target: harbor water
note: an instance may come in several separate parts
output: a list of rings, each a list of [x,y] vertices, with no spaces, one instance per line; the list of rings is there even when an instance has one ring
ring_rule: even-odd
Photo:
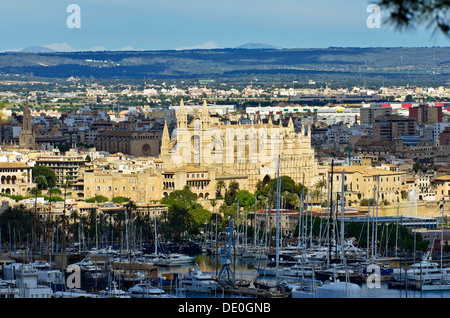
[[[360,284],[361,290],[361,298],[400,298],[450,298],[450,290],[438,291],[426,291],[403,289],[391,289],[385,281],[378,284],[364,282]],[[260,276],[254,267],[256,265],[264,265],[264,261],[256,261],[252,259],[244,258],[237,256],[232,260],[234,261],[231,267],[237,281],[255,281],[272,285],[283,280],[270,276]],[[220,272],[221,266],[219,263],[216,268],[216,256],[202,254],[196,256],[194,264],[188,264],[172,267],[160,267],[159,272],[163,274],[174,273],[183,274],[196,264],[201,271],[216,277],[216,273]],[[218,292],[213,294],[191,293],[174,288],[168,292],[178,297],[191,298],[197,298],[212,297],[216,298],[245,297],[241,295],[226,295]],[[295,280],[284,279],[285,282],[295,282]]]

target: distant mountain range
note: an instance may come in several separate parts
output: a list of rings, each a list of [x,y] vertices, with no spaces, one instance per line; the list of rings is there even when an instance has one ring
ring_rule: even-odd
[[[27,47],[21,50],[20,52],[27,53],[44,53],[57,52],[54,50],[46,47],[40,46],[29,46],[31,47]]]
[[[277,47],[269,44],[261,43],[246,43],[246,44],[236,47],[238,49],[282,49],[281,47]]]
[[[155,51],[106,51],[56,52],[45,47],[34,46],[24,49],[20,52],[10,52],[0,53],[0,76],[4,79],[7,74],[17,74],[42,78],[65,79],[71,77],[109,79],[181,79],[185,80],[208,79],[231,81],[247,81],[251,80],[292,82],[313,80],[317,82],[343,82],[361,84],[415,84],[440,85],[448,84],[450,77],[450,47],[404,48],[349,48],[333,47],[327,48],[293,49],[279,48],[265,43],[247,43],[236,48],[218,49],[167,50]]]

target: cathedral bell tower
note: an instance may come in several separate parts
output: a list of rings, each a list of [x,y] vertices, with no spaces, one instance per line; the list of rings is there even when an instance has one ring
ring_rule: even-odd
[[[23,113],[23,120],[22,131],[20,132],[19,139],[19,146],[20,148],[29,149],[35,149],[36,145],[35,144],[35,134],[32,127],[31,120],[31,112],[28,105],[28,98],[27,96],[26,102]]]

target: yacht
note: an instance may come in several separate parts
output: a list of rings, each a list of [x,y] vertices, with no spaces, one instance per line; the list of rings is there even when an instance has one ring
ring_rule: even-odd
[[[167,294],[166,293],[163,289],[157,288],[149,284],[144,283],[140,283],[128,289],[128,292],[131,298],[171,298],[171,296]]]
[[[131,298],[128,292],[120,289],[118,289],[117,284],[116,282],[113,282],[111,288],[106,288],[106,289],[99,292],[99,294],[100,298]]]
[[[322,283],[304,284],[291,284],[291,297],[294,298],[361,298],[361,287],[356,284],[348,282],[343,282],[336,280],[337,281],[332,281],[321,284]]]
[[[174,253],[166,255],[162,256],[161,255],[158,259],[154,260],[154,265],[161,266],[177,266],[185,264],[191,263],[195,260],[195,256],[190,256],[183,254],[175,253]]]
[[[59,291],[55,292],[54,297],[57,298],[99,298],[99,295],[91,293],[89,293],[83,290],[74,288],[67,291]]]
[[[105,277],[105,273],[103,272],[101,267],[97,266],[89,259],[85,258],[79,262],[73,264],[79,266],[81,271],[87,273],[88,277],[95,278],[103,278]]]
[[[196,265],[195,267],[191,269],[186,273],[183,276],[181,280],[181,287],[185,288],[187,291],[194,292],[211,292],[217,289],[218,283],[211,275],[202,273]]]
[[[394,268],[391,274],[394,279],[398,281],[406,279],[411,282],[416,282],[429,283],[441,281],[450,281],[450,274],[446,268],[440,268],[439,264],[435,262],[431,262],[427,260],[422,260],[421,262],[412,264],[406,271],[402,268]]]

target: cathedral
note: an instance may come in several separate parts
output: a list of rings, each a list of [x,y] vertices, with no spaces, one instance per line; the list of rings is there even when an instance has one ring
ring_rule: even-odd
[[[280,176],[290,176],[295,182],[304,184],[308,187],[312,187],[318,180],[326,179],[327,167],[318,165],[311,147],[310,127],[304,124],[300,132],[295,132],[292,117],[286,127],[274,124],[270,117],[268,123],[263,124],[260,120],[247,124],[225,124],[219,121],[217,116],[211,116],[205,100],[201,109],[194,109],[192,115],[187,115],[187,110],[182,100],[177,115],[177,126],[171,137],[165,124],[161,144],[160,156],[164,170],[178,169],[182,167],[194,167],[214,171],[217,180],[227,177],[238,180],[245,180],[245,184],[240,184],[240,188],[252,192],[256,190],[257,181],[265,182],[276,177],[278,168]]]

